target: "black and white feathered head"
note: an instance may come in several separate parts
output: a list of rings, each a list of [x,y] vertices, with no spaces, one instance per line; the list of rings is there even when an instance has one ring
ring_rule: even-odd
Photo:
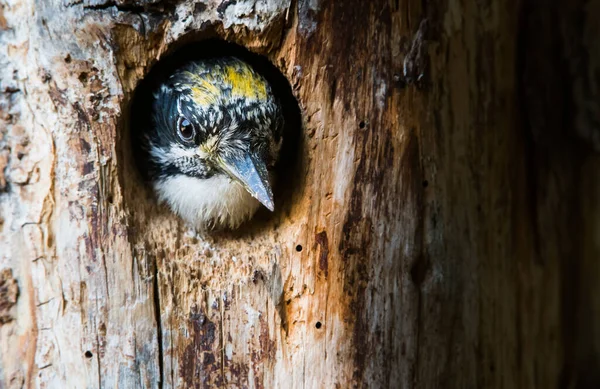
[[[160,200],[167,203],[173,211],[197,228],[227,227],[234,228],[253,215],[261,203],[270,210],[274,209],[269,171],[277,160],[282,138],[283,121],[282,110],[267,81],[248,64],[232,57],[190,62],[176,70],[152,95],[152,121],[143,138],[144,148],[147,154],[150,179]]]

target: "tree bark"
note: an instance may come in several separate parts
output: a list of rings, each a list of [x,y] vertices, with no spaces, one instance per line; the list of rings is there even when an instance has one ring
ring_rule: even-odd
[[[600,129],[598,0],[467,0],[463,1],[199,0],[7,0],[0,4],[0,388],[213,388],[590,388],[600,386],[600,282]],[[157,202],[136,170],[128,128],[137,120],[129,111],[135,87],[159,59],[188,42],[211,38],[230,40],[270,59],[289,81],[301,110],[300,160],[283,176],[274,214],[261,213],[240,231],[198,235]]]

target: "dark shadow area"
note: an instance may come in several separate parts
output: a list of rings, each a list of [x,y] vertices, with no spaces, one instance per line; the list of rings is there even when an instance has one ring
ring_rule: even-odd
[[[152,92],[179,67],[191,61],[227,56],[236,57],[248,63],[269,82],[283,109],[285,124],[282,146],[278,162],[275,167],[276,179],[272,186],[275,200],[275,211],[271,212],[261,206],[255,217],[235,231],[224,230],[211,232],[212,236],[223,238],[239,238],[252,235],[274,227],[289,211],[303,189],[305,178],[302,160],[303,153],[302,122],[300,108],[287,78],[266,57],[253,53],[241,46],[218,39],[210,39],[197,42],[190,42],[190,36],[186,36],[173,45],[172,49],[156,63],[135,89],[129,112],[130,121],[131,151],[141,176],[149,187],[148,168],[145,162],[148,158],[143,149],[138,146],[146,128],[151,125],[150,111]]]

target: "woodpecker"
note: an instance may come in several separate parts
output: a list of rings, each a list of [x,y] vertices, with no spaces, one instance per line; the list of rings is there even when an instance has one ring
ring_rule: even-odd
[[[141,139],[149,178],[159,201],[167,204],[171,210],[192,226],[199,230],[227,228],[235,228],[252,217],[261,204],[273,212],[275,206],[271,186],[273,178],[272,170],[277,160],[281,146],[284,121],[280,104],[267,80],[249,64],[235,57],[222,57],[187,62],[168,75],[151,93],[151,120]]]

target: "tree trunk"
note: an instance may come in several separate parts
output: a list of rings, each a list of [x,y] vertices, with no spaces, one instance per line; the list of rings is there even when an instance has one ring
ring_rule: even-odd
[[[600,201],[600,129],[598,0],[431,0],[297,0],[6,0],[0,4],[0,388],[537,388],[590,388],[600,386]],[[288,79],[301,109],[300,161],[283,177],[274,215],[264,212],[240,231],[198,235],[156,201],[135,168],[129,128],[136,121],[129,109],[135,87],[160,57],[188,42],[216,37],[229,40],[268,57]]]

